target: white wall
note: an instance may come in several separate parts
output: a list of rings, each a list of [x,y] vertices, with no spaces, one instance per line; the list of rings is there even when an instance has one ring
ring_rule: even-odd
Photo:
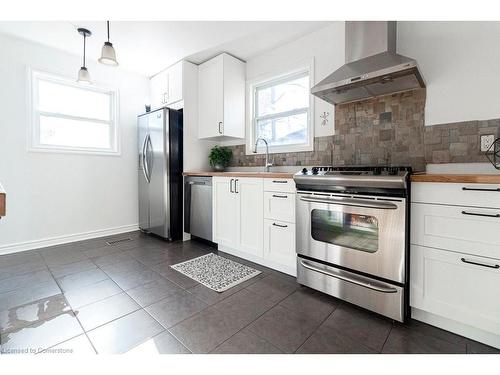
[[[265,77],[282,74],[294,69],[300,64],[309,62],[314,58],[314,79],[312,83],[316,84],[339,67],[344,64],[344,22],[335,22],[330,25],[248,60],[246,66],[246,81],[253,81]],[[314,118],[315,138],[334,134],[334,106],[318,98],[314,98],[315,114]],[[320,116],[324,112],[329,112],[329,120],[327,126],[322,126]],[[244,144],[243,140],[227,141],[223,144]]]
[[[425,110],[425,124],[430,125],[463,121],[491,119],[500,117],[499,93],[500,81],[499,67],[500,63],[500,22],[422,22],[398,22],[398,52],[416,59],[422,71],[427,84],[427,98]]]
[[[64,52],[4,35],[0,35],[0,122],[0,180],[7,192],[7,217],[0,219],[0,253],[38,246],[40,240],[63,237],[60,241],[68,241],[68,236],[91,232],[101,234],[134,228],[138,221],[137,194],[136,133],[136,115],[144,111],[144,100],[148,92],[148,82],[145,77],[125,72],[119,68],[113,68],[90,62],[88,67],[94,82],[119,89],[119,124],[121,132],[121,156],[104,156],[27,152],[28,101],[27,82],[27,67],[74,78],[81,64],[81,58]]]

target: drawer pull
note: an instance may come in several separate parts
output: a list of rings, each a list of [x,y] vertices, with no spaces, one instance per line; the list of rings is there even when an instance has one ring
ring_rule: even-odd
[[[500,218],[500,214],[490,214],[476,213],[464,211],[462,211],[462,214],[467,215],[474,216],[491,217],[496,218]]]
[[[272,197],[277,198],[286,198],[289,196],[285,195],[279,195],[273,194]]]
[[[481,266],[495,269],[499,269],[500,267],[500,265],[497,264],[493,265],[481,263],[473,261],[468,260],[464,258],[461,258],[461,260],[462,262],[479,266]]]
[[[286,184],[287,182],[288,181],[276,180],[271,181],[274,183],[282,183]]]
[[[496,192],[500,192],[500,188],[474,188],[462,187],[462,190],[467,191],[487,191]]]
[[[286,228],[289,226],[287,225],[282,225],[274,223],[271,225],[282,228]]]

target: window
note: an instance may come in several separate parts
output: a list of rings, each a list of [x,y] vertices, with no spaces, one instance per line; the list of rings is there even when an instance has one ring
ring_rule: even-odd
[[[310,94],[310,69],[303,69],[290,74],[255,84],[251,86],[253,102],[252,109],[251,150],[257,138],[262,137],[268,141],[270,152],[281,152],[308,151],[312,150],[313,138],[311,119],[312,98]],[[264,151],[260,144],[260,152]]]
[[[117,139],[116,118],[116,105],[117,95],[116,91],[92,86],[84,86],[71,80],[39,72],[32,71],[31,76],[32,89],[31,94],[32,115],[31,124],[31,150],[117,154],[119,150]]]

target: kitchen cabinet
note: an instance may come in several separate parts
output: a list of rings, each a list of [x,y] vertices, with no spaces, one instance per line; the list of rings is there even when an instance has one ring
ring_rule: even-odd
[[[497,287],[500,283],[500,260],[475,256],[468,254],[413,245],[411,245],[411,282],[410,303],[413,308],[475,328],[478,332],[469,337],[500,348],[500,288]],[[458,332],[467,336],[467,332]]]
[[[199,115],[199,139],[228,137],[241,138],[245,138],[245,63],[228,54],[223,53],[199,65],[199,78],[198,85],[199,99],[198,103]]]
[[[263,183],[261,178],[243,178],[213,177],[213,235],[214,241],[218,244],[232,249],[236,249],[240,252],[247,254],[253,257],[262,257],[263,247],[263,229],[262,225],[263,215]]]
[[[469,184],[424,182],[412,184],[410,247],[410,303],[413,318],[493,346],[500,348],[500,290],[497,286],[500,282],[500,246],[497,241],[500,230],[500,211],[498,201],[499,185],[489,184]]]
[[[266,219],[264,221],[264,257],[275,264],[279,264],[290,273],[294,275],[296,274],[296,257],[295,234],[295,224],[276,220]]]
[[[212,179],[213,193],[212,191],[213,201],[213,241],[221,245],[231,247],[235,247],[237,243],[237,227],[238,207],[237,196],[234,191],[234,178],[222,177],[215,177]]]
[[[218,244],[220,250],[292,275],[296,276],[295,221],[295,193],[290,193],[287,187],[292,186],[293,180],[285,179],[286,184],[278,184],[279,187],[286,186],[285,191],[281,191],[274,185],[268,185],[268,178],[257,178],[213,177],[213,241]],[[264,191],[265,186],[270,186],[276,191]]]
[[[150,78],[150,97],[152,109],[155,109],[173,104],[183,100],[184,69],[185,65],[190,63],[185,61],[181,61]]]

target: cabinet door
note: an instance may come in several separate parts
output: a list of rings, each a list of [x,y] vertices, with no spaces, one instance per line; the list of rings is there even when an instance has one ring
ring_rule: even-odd
[[[150,79],[150,97],[151,105],[152,109],[156,109],[165,106],[167,97],[168,86],[167,73],[165,72],[161,72],[156,75]]]
[[[295,235],[295,225],[290,223],[267,219],[264,219],[264,258],[281,265],[291,273],[296,276],[296,258]]]
[[[177,102],[183,99],[183,93],[182,89],[183,81],[183,62],[182,60],[168,69],[168,104]]]
[[[235,248],[237,243],[237,197],[234,191],[234,178],[222,177],[214,177],[212,181],[213,189],[213,234],[214,242],[224,246]]]
[[[207,138],[221,136],[224,134],[223,114],[223,64],[222,54],[204,63],[199,66],[199,117],[199,138]]]
[[[259,257],[263,257],[263,179],[259,178],[237,178],[235,188],[238,204],[238,244],[237,249],[243,252]]]
[[[411,256],[410,305],[416,308],[490,332],[500,336],[500,287],[500,275],[499,260],[474,256],[466,254],[411,245]]]

